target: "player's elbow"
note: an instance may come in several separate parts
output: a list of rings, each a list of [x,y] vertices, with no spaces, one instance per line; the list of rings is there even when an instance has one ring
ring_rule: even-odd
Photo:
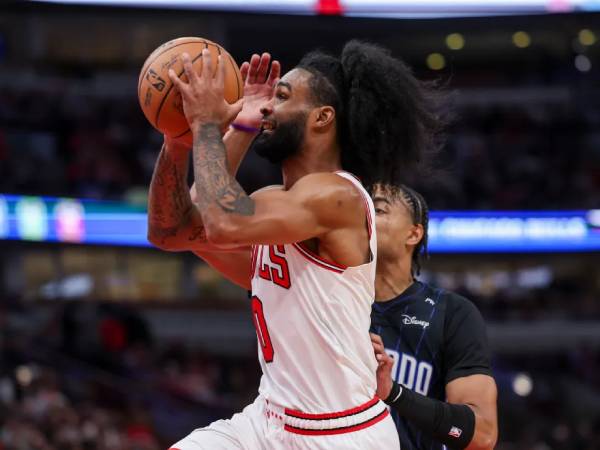
[[[226,246],[239,243],[239,233],[240,231],[234,221],[225,218],[225,219],[207,221],[205,224],[206,236],[208,242],[215,246]]]
[[[148,228],[147,239],[150,244],[159,249],[165,251],[179,251],[180,249],[175,247],[173,242],[170,236],[173,236],[175,233],[171,230],[162,229],[154,227],[149,224]]]
[[[497,430],[493,429],[483,431],[478,429],[467,449],[468,450],[492,450],[495,448],[497,441]]]

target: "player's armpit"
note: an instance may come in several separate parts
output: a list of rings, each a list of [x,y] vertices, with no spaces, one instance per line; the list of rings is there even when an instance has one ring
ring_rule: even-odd
[[[448,402],[454,404],[463,404],[469,406],[473,411],[475,415],[475,429],[473,437],[470,443],[466,448],[468,450],[488,450],[493,449],[496,444],[498,435],[497,416],[497,389],[495,381],[491,376],[480,374],[473,375],[457,378],[449,382],[446,386],[446,394]]]
[[[312,238],[321,237],[331,230],[356,227],[364,227],[365,219],[364,203],[360,193],[350,181],[331,173],[309,174],[298,180],[290,190],[286,191],[275,189],[257,192],[251,196],[253,204],[253,212],[247,215],[218,211],[205,217],[208,241],[216,245],[282,244],[299,242]],[[218,210],[217,204],[210,207]],[[214,216],[214,220],[209,219]]]
[[[251,290],[251,278],[252,252],[250,246],[249,248],[240,251],[230,252],[209,252],[195,251],[194,253],[223,275],[227,279],[237,285],[247,290]]]

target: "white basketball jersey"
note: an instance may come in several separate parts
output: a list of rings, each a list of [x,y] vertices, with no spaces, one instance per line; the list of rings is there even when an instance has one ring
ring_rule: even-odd
[[[375,373],[377,365],[369,335],[371,306],[374,299],[374,286],[377,252],[373,202],[359,181],[346,172],[335,172],[353,183],[364,197],[372,258],[368,263],[354,267],[344,267],[321,258],[299,243],[283,245],[258,245],[253,248],[252,297],[253,320],[257,330],[259,355],[263,373],[259,391],[267,400],[284,407],[310,412],[343,411],[373,399],[376,389]]]

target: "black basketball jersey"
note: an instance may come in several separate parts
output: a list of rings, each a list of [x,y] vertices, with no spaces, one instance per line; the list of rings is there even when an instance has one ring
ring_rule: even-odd
[[[467,299],[451,292],[416,281],[404,292],[393,300],[373,304],[371,331],[380,335],[388,352],[394,359],[392,376],[398,383],[416,392],[441,401],[445,401],[445,385],[454,379],[475,374],[484,374],[491,375],[489,351],[483,318],[475,306]],[[402,450],[441,450],[445,446],[434,441],[392,409],[391,412],[399,434]]]

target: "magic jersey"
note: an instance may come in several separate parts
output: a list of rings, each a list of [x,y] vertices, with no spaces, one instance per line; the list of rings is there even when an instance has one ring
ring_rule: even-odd
[[[376,390],[375,374],[377,365],[369,335],[371,309],[374,297],[374,286],[377,252],[374,208],[371,198],[358,180],[348,173],[335,172],[340,176],[352,182],[361,193],[365,203],[371,257],[367,263],[353,267],[346,267],[324,259],[313,253],[301,243],[281,245],[258,245],[253,247],[252,281],[252,312],[258,338],[259,357],[263,373],[258,392],[269,401],[285,407],[308,412],[343,411],[372,400]]]

